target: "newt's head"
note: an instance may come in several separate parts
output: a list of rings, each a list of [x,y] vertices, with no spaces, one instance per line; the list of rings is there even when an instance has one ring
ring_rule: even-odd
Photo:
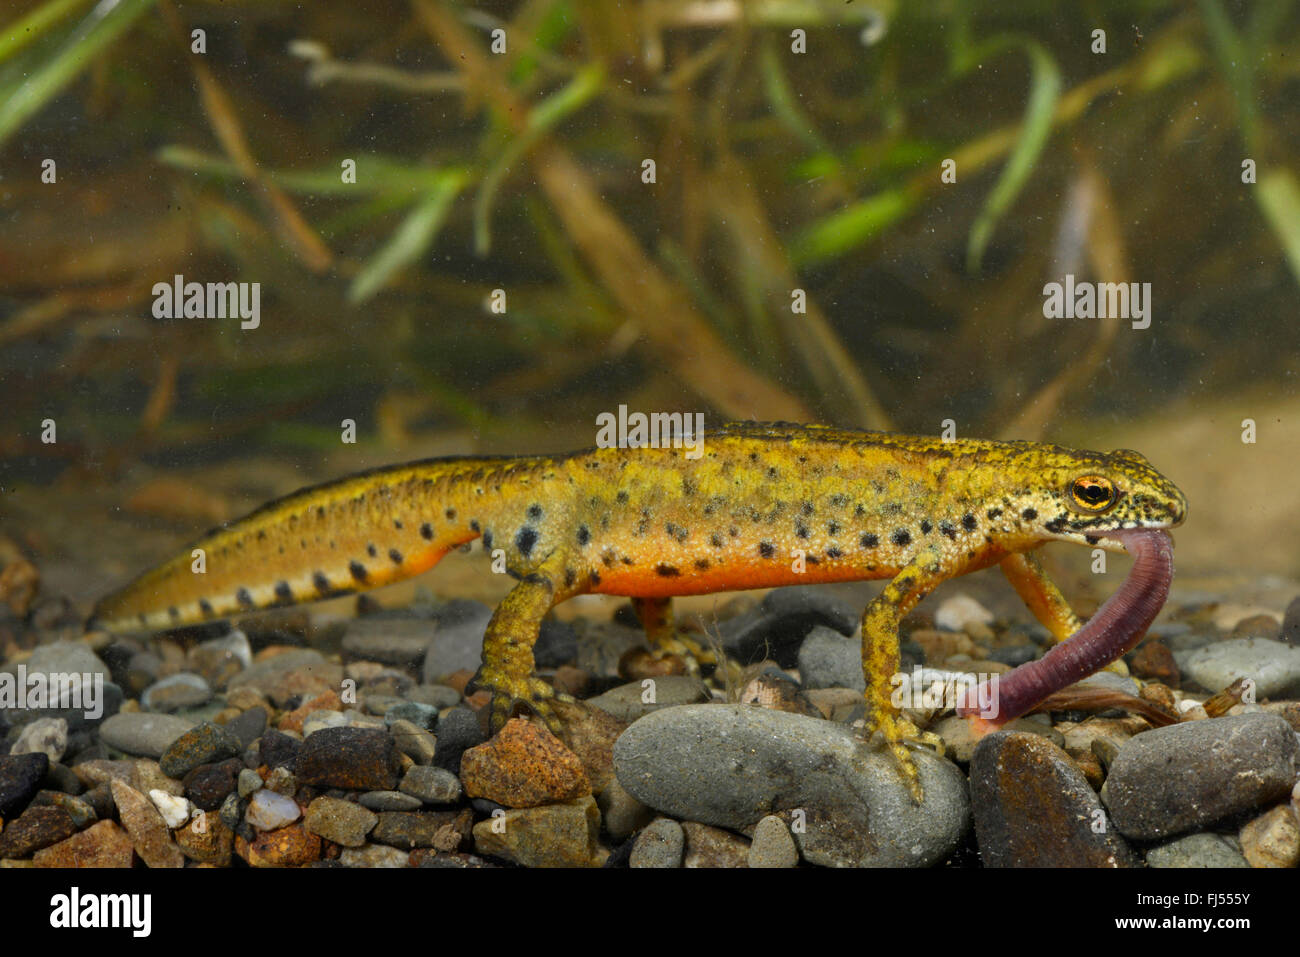
[[[1108,453],[1053,449],[1041,464],[1040,475],[1047,479],[1030,493],[1019,510],[1027,532],[1053,540],[1062,540],[1120,552],[1126,547],[1118,538],[1106,536],[1107,531],[1138,529],[1168,529],[1182,524],[1188,507],[1184,494],[1135,450],[1118,450]]]

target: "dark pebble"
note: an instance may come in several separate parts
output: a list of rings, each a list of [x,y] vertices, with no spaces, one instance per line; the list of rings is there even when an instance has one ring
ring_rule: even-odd
[[[992,649],[988,655],[988,659],[1015,667],[1035,659],[1038,655],[1038,648],[1030,643],[1022,645],[1006,646]]]
[[[399,779],[400,765],[396,745],[386,730],[342,726],[323,729],[314,733],[306,739],[299,754],[295,773],[299,782],[320,787],[337,787],[361,791],[395,789]]]
[[[486,739],[480,726],[477,715],[470,709],[463,707],[456,707],[445,714],[438,722],[436,749],[432,765],[459,775],[462,755],[468,749],[483,743]]]
[[[979,849],[986,867],[1136,867],[1136,855],[1106,818],[1100,801],[1067,753],[1044,738],[1028,733],[1003,731],[988,735],[977,745],[970,766],[971,800]]]
[[[15,820],[7,824],[0,838],[0,858],[12,858],[19,859],[27,857],[37,850],[52,845],[73,835],[78,830],[71,816],[64,808],[50,806],[32,806]]]
[[[243,748],[237,736],[223,727],[210,722],[204,722],[187,731],[174,741],[160,759],[161,771],[170,778],[182,779],[195,768],[238,756]]]
[[[237,759],[228,759],[218,763],[200,765],[185,775],[182,782],[186,796],[198,807],[205,811],[217,811],[229,795],[236,790],[238,773],[243,769],[243,762]]]
[[[758,607],[721,623],[720,629],[723,647],[743,663],[753,663],[770,657],[784,668],[795,668],[800,644],[814,627],[822,625],[847,636],[853,634],[858,624],[860,611],[847,603],[824,592],[805,586],[776,589],[768,593]]]
[[[1285,611],[1279,635],[1279,639],[1294,647],[1300,645],[1300,595],[1290,602]]]
[[[241,749],[246,749],[266,731],[268,724],[268,715],[266,709],[261,706],[254,706],[227,722],[224,727],[239,740]]]
[[[455,823],[460,811],[435,811],[431,812],[379,812],[378,822],[368,836],[370,841],[404,850],[408,850],[418,847],[433,847],[435,834],[444,826]]]
[[[569,623],[549,618],[542,621],[539,638],[534,647],[535,665],[540,668],[556,668],[566,664],[570,664],[576,660],[578,649],[577,634]]]
[[[16,810],[25,806],[39,788],[49,769],[49,758],[43,751],[25,754],[0,757],[0,817],[7,817]]]
[[[260,760],[270,768],[285,767],[291,771],[295,770],[297,761],[303,745],[302,741],[277,730],[267,730],[260,738]]]

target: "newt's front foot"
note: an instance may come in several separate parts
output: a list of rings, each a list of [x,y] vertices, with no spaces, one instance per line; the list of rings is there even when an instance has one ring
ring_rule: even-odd
[[[509,673],[504,670],[483,666],[467,687],[467,692],[471,690],[489,690],[492,694],[490,721],[490,730],[494,734],[501,729],[514,713],[518,706],[523,705],[543,720],[551,732],[559,734],[561,723],[552,705],[553,700],[574,701],[570,695],[556,692],[546,681],[531,674],[521,676]]]

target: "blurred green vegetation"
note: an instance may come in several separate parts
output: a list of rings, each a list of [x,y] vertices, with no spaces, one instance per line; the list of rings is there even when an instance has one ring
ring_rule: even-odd
[[[1300,216],[1296,144],[1300,133],[1300,30],[1291,0],[1057,4],[642,0],[533,0],[465,5],[438,0],[297,3],[48,0],[10,3],[0,25],[0,164],[7,201],[0,245],[0,399],[14,423],[56,413],[109,463],[203,446],[235,452],[253,442],[317,450],[343,415],[359,419],[365,441],[394,446],[458,423],[535,448],[544,422],[585,422],[622,402],[735,417],[788,417],[934,432],[950,416],[969,434],[1039,436],[1070,416],[1135,416],[1176,398],[1294,380]],[[1097,280],[1153,283],[1153,328],[1044,321],[1041,287],[1069,272]],[[153,320],[151,286],[178,273],[188,280],[261,282],[262,326],[253,332],[214,320]],[[9,433],[0,457],[70,454]],[[41,182],[43,159],[57,161],[57,183]],[[1242,183],[1243,160],[1254,160],[1259,182]],[[494,289],[506,293],[505,313],[487,307]]]

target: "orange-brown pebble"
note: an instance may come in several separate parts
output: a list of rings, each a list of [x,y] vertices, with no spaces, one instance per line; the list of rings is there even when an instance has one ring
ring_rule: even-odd
[[[445,676],[440,683],[453,688],[464,696],[466,687],[473,676],[474,672],[466,669],[462,669]]]
[[[49,847],[36,851],[33,857],[34,866],[44,868],[131,868],[134,858],[134,848],[129,834],[113,820],[103,820],[87,829]]]
[[[277,724],[280,731],[289,731],[302,732],[304,719],[314,712],[322,710],[342,710],[342,701],[334,691],[330,689],[305,702],[298,708],[282,716]]]
[[[552,681],[553,686],[557,692],[564,693],[577,697],[584,697],[590,686],[591,676],[585,670],[569,665],[561,665],[556,671]]]
[[[1181,679],[1180,671],[1172,652],[1161,640],[1155,639],[1143,642],[1138,648],[1129,662],[1132,674],[1140,678],[1158,681],[1171,688],[1179,688]]]
[[[238,836],[235,841],[235,852],[252,867],[288,867],[301,866],[320,859],[322,851],[322,838],[308,831],[300,824],[294,824],[271,831],[259,833],[251,843]]]
[[[223,867],[230,865],[235,834],[214,812],[194,816],[182,827],[173,832],[177,844],[185,856],[194,862]]]
[[[581,762],[563,743],[546,729],[519,718],[509,721],[498,735],[484,744],[467,750],[462,757],[461,778],[467,796],[486,798],[507,807],[524,808],[572,800],[590,794],[591,787]]]

